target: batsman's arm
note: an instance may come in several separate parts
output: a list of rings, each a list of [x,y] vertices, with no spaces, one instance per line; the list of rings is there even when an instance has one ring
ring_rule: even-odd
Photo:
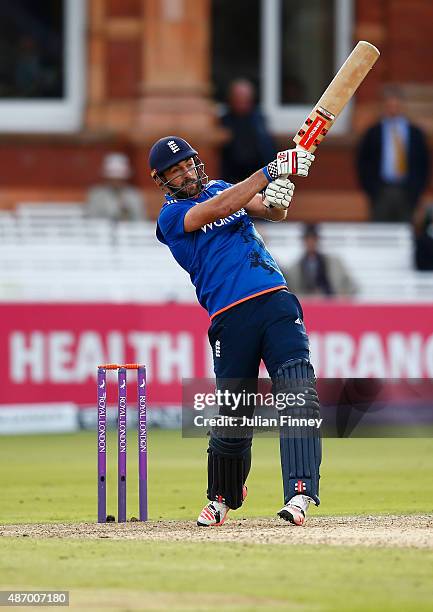
[[[243,181],[233,186],[207,201],[197,204],[186,213],[184,220],[184,226],[185,232],[192,232],[197,230],[206,224],[228,216],[246,206],[250,203],[253,197],[278,178],[289,175],[308,176],[309,169],[314,159],[314,155],[298,149],[279,151],[276,159]],[[277,217],[265,216],[271,220],[281,220]]]
[[[286,218],[287,214],[287,210],[283,209],[273,208],[269,208],[264,205],[264,200],[262,195],[258,194],[244,207],[248,214],[253,217],[258,218],[264,219],[276,222],[282,221]]]
[[[225,190],[216,196],[204,202],[199,203],[189,209],[184,218],[184,226],[185,232],[191,232],[199,229],[206,224],[228,216],[244,207],[261,191],[267,186],[269,181],[261,169],[243,181]]]

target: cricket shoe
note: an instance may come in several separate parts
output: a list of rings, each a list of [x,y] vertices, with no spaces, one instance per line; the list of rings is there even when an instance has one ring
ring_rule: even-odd
[[[310,502],[314,501],[310,497],[303,495],[296,495],[290,499],[281,510],[277,513],[280,518],[297,526],[303,526],[306,519],[306,515]]]
[[[218,499],[210,502],[203,508],[197,520],[197,526],[221,526],[225,521],[230,508],[223,502],[221,496]],[[243,489],[243,502],[247,495],[247,488],[244,484]]]

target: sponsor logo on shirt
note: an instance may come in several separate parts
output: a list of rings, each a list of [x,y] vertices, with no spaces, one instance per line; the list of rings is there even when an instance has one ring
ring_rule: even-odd
[[[247,215],[247,213],[243,208],[229,216],[215,221],[207,224],[200,229],[205,233],[209,230],[213,230],[215,228],[219,228],[229,224],[243,216]]]

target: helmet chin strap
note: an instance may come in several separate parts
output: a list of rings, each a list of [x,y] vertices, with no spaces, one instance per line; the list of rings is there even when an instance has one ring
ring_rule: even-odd
[[[180,200],[198,196],[203,190],[205,185],[208,181],[208,177],[204,171],[204,164],[198,156],[194,156],[194,167],[196,175],[196,180],[194,181],[194,185],[198,185],[199,189],[196,194],[192,195],[188,193],[188,186],[184,187],[176,187],[170,184],[170,181],[165,181],[162,174],[158,177],[161,181],[161,188],[169,190],[170,194]]]
[[[203,187],[201,179],[198,176],[196,180],[190,185],[186,185],[186,187],[174,188],[168,182],[167,187],[169,188],[171,195],[175,196],[178,199],[188,199],[192,197],[197,197],[202,191]],[[196,184],[199,188],[197,192],[193,194],[189,193],[189,187],[192,187],[193,185],[196,186]]]

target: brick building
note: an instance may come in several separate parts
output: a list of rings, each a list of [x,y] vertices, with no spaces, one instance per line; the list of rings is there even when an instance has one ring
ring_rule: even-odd
[[[298,192],[291,219],[365,220],[367,205],[357,186],[353,165],[353,149],[360,132],[374,119],[379,110],[378,96],[384,82],[399,82],[408,93],[408,114],[427,131],[433,143],[433,39],[430,32],[433,21],[433,3],[429,0],[324,0],[310,4],[291,0],[241,0],[235,3],[224,0],[47,0],[47,6],[57,3],[31,41],[25,37],[19,39],[21,62],[13,79],[36,64],[28,59],[33,46],[55,29],[53,20],[57,19],[56,44],[62,48],[58,91],[48,89],[44,99],[26,94],[19,100],[12,87],[0,100],[0,208],[11,208],[18,201],[83,201],[87,188],[98,179],[103,153],[117,149],[130,154],[136,182],[145,192],[154,215],[161,199],[149,179],[146,161],[150,142],[162,135],[173,132],[188,138],[198,147],[212,177],[218,173],[218,151],[226,135],[218,123],[218,104],[230,77],[247,76],[256,83],[267,119],[282,148],[294,132],[327,82],[358,39],[366,39],[378,46],[383,55],[346,114],[341,118],[319,152],[320,162]],[[26,0],[17,0],[17,5],[30,6]],[[21,18],[14,13],[1,20]]]

